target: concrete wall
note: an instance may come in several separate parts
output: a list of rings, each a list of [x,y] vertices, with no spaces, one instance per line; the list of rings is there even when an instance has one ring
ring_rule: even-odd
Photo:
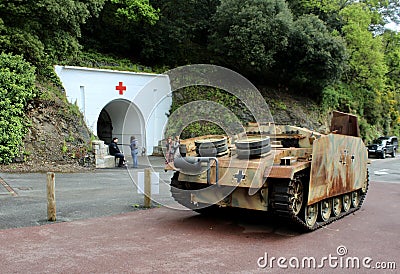
[[[72,103],[76,103],[84,115],[88,127],[97,135],[97,120],[102,109],[105,108],[109,114],[113,124],[113,136],[119,137],[119,144],[129,144],[130,135],[135,135],[139,142],[139,146],[146,148],[147,154],[151,154],[153,150],[153,146],[157,146],[158,142],[164,136],[162,131],[167,121],[166,113],[168,113],[172,102],[171,90],[168,76],[164,75],[96,69],[68,66],[55,66],[55,70],[61,81],[66,91],[67,98]],[[120,81],[126,88],[122,95],[116,88],[119,84]],[[125,153],[131,152],[127,147],[121,146]]]

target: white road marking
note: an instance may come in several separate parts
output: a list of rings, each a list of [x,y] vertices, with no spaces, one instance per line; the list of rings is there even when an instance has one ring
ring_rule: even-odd
[[[380,169],[382,170],[374,171],[375,176],[376,175],[386,175],[390,173],[386,172],[390,170],[388,169]]]

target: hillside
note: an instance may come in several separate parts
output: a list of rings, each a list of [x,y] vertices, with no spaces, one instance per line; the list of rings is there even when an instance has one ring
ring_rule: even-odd
[[[82,171],[90,167],[81,161],[86,155],[91,156],[89,160],[93,160],[90,151],[90,140],[91,134],[83,121],[81,113],[77,109],[77,107],[68,103],[61,92],[58,96],[54,96],[50,99],[41,99],[37,98],[29,103],[26,109],[26,114],[29,120],[30,124],[28,131],[24,139],[24,147],[20,156],[15,159],[14,163],[0,166],[0,171],[23,172],[48,172],[46,171],[61,172]],[[44,90],[45,87],[38,87]]]
[[[318,103],[310,98],[285,92],[277,92],[279,91],[271,92],[270,89],[267,95],[262,91],[270,108],[275,124],[289,124],[307,128],[318,132],[325,133],[329,130],[329,122],[328,112],[322,111]]]

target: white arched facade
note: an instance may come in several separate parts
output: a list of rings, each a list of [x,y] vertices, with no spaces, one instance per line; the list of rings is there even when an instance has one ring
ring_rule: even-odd
[[[78,105],[85,118],[87,125],[95,135],[103,134],[119,138],[119,143],[125,154],[129,152],[128,145],[133,134],[138,140],[140,147],[146,147],[146,154],[152,154],[154,148],[163,137],[163,129],[167,121],[167,117],[172,101],[169,78],[165,75],[96,69],[68,66],[56,66],[55,70],[64,87],[69,101]],[[98,124],[105,128],[108,124],[110,129],[106,128],[98,129]],[[100,113],[102,117],[99,124]]]

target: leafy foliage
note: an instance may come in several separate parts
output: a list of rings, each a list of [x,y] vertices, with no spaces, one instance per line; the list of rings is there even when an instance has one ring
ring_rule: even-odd
[[[341,14],[348,23],[343,27],[343,31],[347,44],[347,49],[350,55],[349,65],[349,69],[345,76],[349,82],[357,83],[360,87],[375,90],[382,90],[384,87],[384,76],[387,72],[387,68],[385,63],[381,37],[374,37],[372,33],[368,31],[368,28],[371,23],[371,18],[372,14],[361,4],[359,5],[352,5],[342,11]]]
[[[90,18],[86,24],[82,27],[84,36],[80,39],[82,43],[89,51],[93,50],[108,54],[119,56],[123,58],[127,57],[131,59],[139,58],[142,50],[146,47],[144,38],[152,33],[149,29],[160,20],[160,12],[158,7],[154,8],[147,0],[110,0],[105,2],[104,7],[97,17]]]
[[[356,98],[360,98],[361,103],[357,113],[364,115],[367,121],[374,125],[384,122],[382,115],[383,113],[381,94],[385,89],[385,75],[387,71],[387,67],[384,58],[382,39],[380,36],[374,37],[368,28],[372,21],[373,13],[368,10],[363,4],[355,4],[345,8],[340,13],[347,22],[343,29],[344,37],[347,43],[347,48],[349,56],[348,69],[344,76],[354,93],[358,95]]]
[[[383,39],[385,47],[385,60],[388,70],[386,76],[386,89],[383,95],[384,100],[387,102],[387,108],[384,112],[386,116],[388,123],[386,130],[388,133],[392,133],[396,135],[400,135],[400,108],[399,104],[400,100],[400,33],[396,33],[388,31],[383,35]]]
[[[281,75],[281,81],[295,86],[300,90],[307,90],[307,94],[319,94],[321,89],[328,85],[337,82],[341,77],[344,70],[346,58],[346,49],[344,41],[341,37],[335,36],[330,33],[323,21],[312,15],[303,15],[297,19],[290,33],[288,47],[279,52],[278,61],[275,69],[278,73],[277,78]]]
[[[136,22],[142,20],[146,21],[153,25],[159,18],[159,10],[154,9],[150,4],[149,6],[149,0],[111,0],[112,3],[117,4],[121,7],[117,8],[116,14],[125,17],[129,20]]]
[[[183,129],[182,133],[179,135],[184,139],[196,137],[204,135],[222,135],[226,134],[223,129],[216,124],[209,121],[202,120],[200,121],[196,121],[191,123]],[[173,131],[173,130],[169,131],[166,132],[172,134],[166,134],[169,135],[174,136]]]
[[[0,163],[10,163],[12,159],[20,154],[20,150],[26,130],[27,122],[24,115],[24,109],[28,102],[36,95],[35,82],[35,69],[20,56],[2,53],[0,56],[0,139]]]
[[[40,0],[36,1],[2,1],[0,5],[0,17],[3,21],[3,25],[6,26],[6,31],[0,44],[0,49],[5,51],[23,54],[26,59],[34,64],[39,65],[43,62],[51,62],[64,59],[71,55],[76,53],[80,48],[77,38],[81,36],[81,25],[85,23],[90,16],[96,16],[104,4],[104,0],[83,0],[79,1],[61,0]]]
[[[387,31],[384,35],[383,38],[385,61],[388,69],[386,75],[385,75],[387,80],[386,83],[389,89],[394,92],[400,93],[400,37],[400,33],[396,33],[391,31]],[[398,100],[398,97],[394,98]]]
[[[171,67],[194,63],[209,63],[210,57],[210,53],[208,49],[208,38],[212,24],[211,18],[215,12],[220,0],[188,0],[184,1],[168,0],[153,0],[151,3],[161,11],[160,20],[153,26],[145,25],[143,29],[143,33],[139,37],[141,46],[140,49],[140,58],[151,64],[165,64]]]
[[[143,66],[138,65],[133,63],[128,59],[123,59],[108,55],[95,52],[81,52],[72,58],[64,62],[59,63],[61,64],[65,64],[77,66],[96,68],[116,70],[138,72],[154,73],[158,72],[160,73],[165,71],[165,69],[161,69],[160,71],[156,71],[149,67]]]
[[[289,35],[292,25],[292,15],[284,0],[273,1],[255,0],[250,1],[234,0],[223,0],[218,8],[214,17],[214,29],[210,39],[210,47],[220,59],[216,57],[216,62],[238,70],[248,75],[250,73],[260,74],[262,72],[269,71],[275,63],[275,56],[278,51],[286,49],[288,45]]]

